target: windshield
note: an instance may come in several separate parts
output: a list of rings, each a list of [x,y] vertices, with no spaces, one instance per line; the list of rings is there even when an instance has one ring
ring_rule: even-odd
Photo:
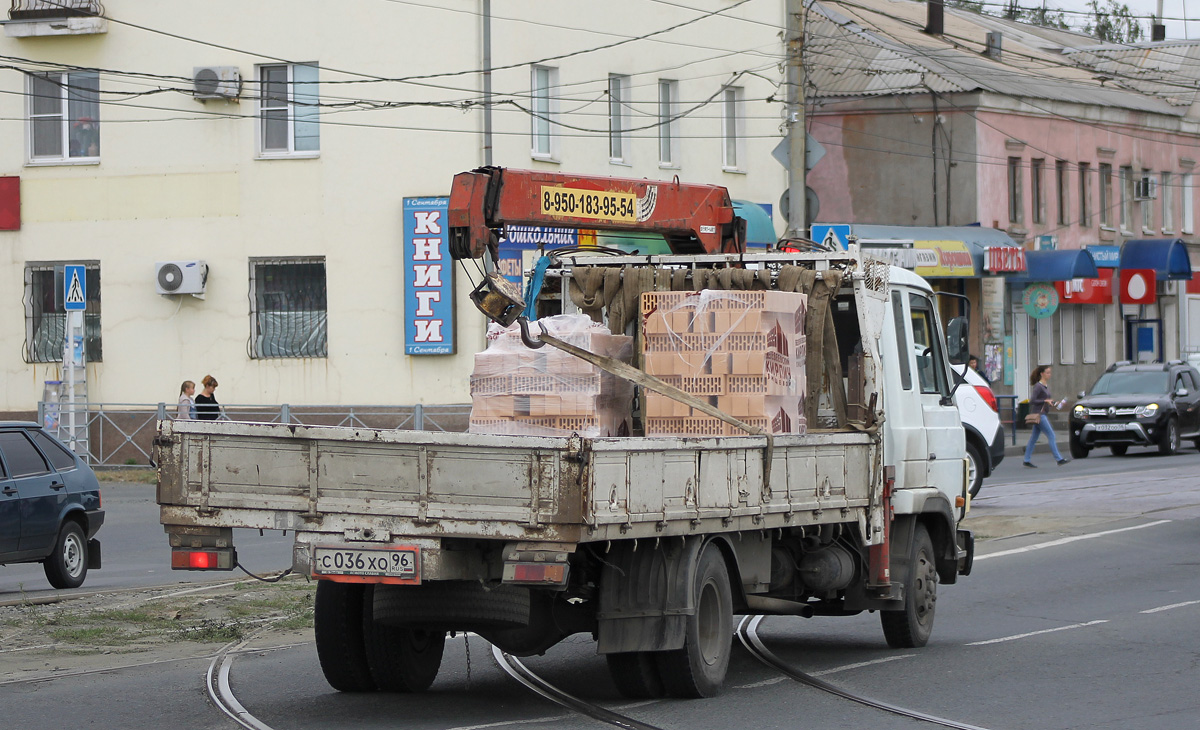
[[[1156,394],[1161,394],[1168,391],[1168,373],[1162,372],[1143,372],[1129,371],[1106,373],[1100,378],[1091,391],[1092,395]]]

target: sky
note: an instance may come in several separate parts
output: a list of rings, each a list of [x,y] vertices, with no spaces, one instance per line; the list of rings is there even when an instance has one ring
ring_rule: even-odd
[[[1163,13],[1167,39],[1185,39],[1200,40],[1200,0],[1163,0]],[[1117,0],[1129,7],[1133,15],[1148,17],[1157,13],[1157,0]],[[1066,11],[1083,12],[1089,11],[1088,0],[1044,0],[1047,9],[1058,9]],[[1080,27],[1088,18],[1083,15],[1068,14],[1068,21],[1073,28]],[[1042,0],[1018,0],[1021,7],[1037,7]],[[1149,40],[1149,20],[1144,20],[1145,40]],[[1101,7],[1107,6],[1106,0],[1100,0]],[[989,7],[989,12],[995,11]]]

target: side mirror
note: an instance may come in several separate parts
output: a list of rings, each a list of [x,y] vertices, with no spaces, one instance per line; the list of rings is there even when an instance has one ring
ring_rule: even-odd
[[[1085,391],[1079,391],[1078,396],[1077,394],[1077,399],[1082,399],[1087,396]]]
[[[1186,397],[1189,393],[1188,388],[1181,387],[1174,392],[1177,397]]]
[[[954,363],[965,363],[969,356],[969,320],[963,316],[958,316],[951,319],[947,326],[947,333],[946,337],[948,358]]]

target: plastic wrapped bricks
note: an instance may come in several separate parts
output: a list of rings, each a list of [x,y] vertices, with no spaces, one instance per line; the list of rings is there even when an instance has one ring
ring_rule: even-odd
[[[808,296],[799,293],[772,291],[727,291],[705,290],[697,292],[646,292],[642,296],[644,370],[752,426],[774,434],[800,434],[806,432],[805,319]],[[646,436],[704,436],[745,435],[742,430],[657,393],[645,393],[644,427]]]
[[[522,344],[519,327],[503,328],[493,324],[488,331],[489,347],[476,355],[471,383],[472,407],[469,432],[484,434],[551,436],[569,436],[574,433],[587,437],[625,436],[630,434],[633,385],[574,356],[549,346],[534,350]],[[587,315],[561,315],[538,320],[550,334],[570,344],[625,362],[633,357],[632,337],[611,334],[607,327],[594,323]]]

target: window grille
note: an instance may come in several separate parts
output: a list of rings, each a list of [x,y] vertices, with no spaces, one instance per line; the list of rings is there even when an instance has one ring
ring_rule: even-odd
[[[251,322],[250,357],[255,358],[327,358],[328,323],[325,263],[323,258],[309,259],[257,259],[251,261],[250,282]]]
[[[65,343],[66,313],[63,307],[63,263],[27,263],[24,273],[25,344],[23,353],[25,362],[32,363],[61,362]],[[84,313],[84,335],[85,357],[88,362],[102,362],[100,269],[98,263],[85,264],[86,296],[86,309]]]

